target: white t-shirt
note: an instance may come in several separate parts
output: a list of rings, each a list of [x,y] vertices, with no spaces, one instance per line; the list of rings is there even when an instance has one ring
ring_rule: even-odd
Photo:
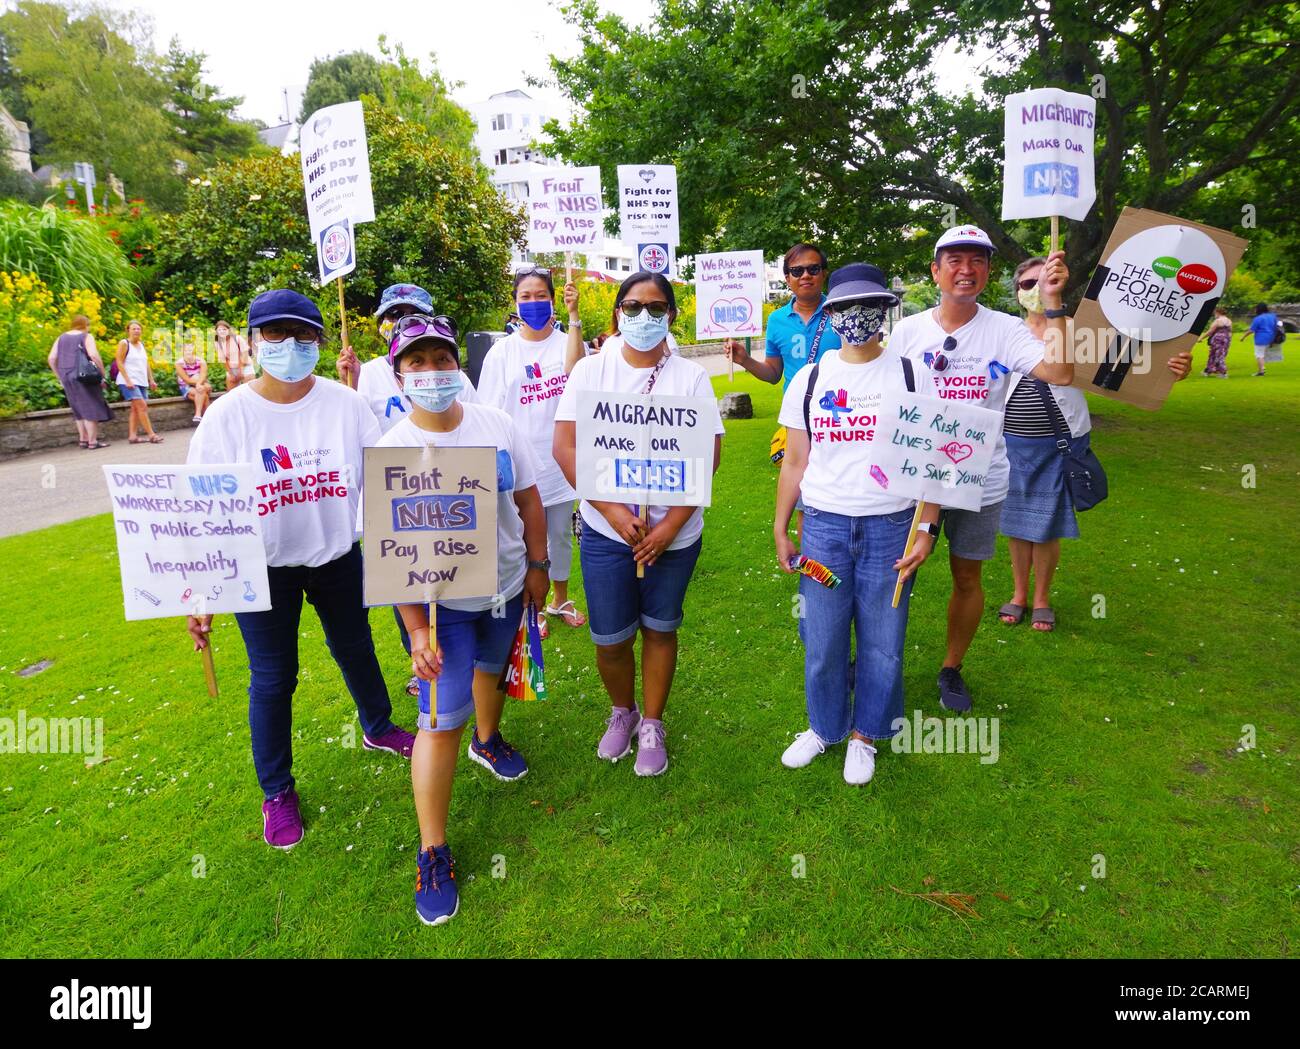
[[[399,384],[395,373],[386,356],[379,356],[363,363],[360,368],[357,381],[357,392],[363,396],[378,422],[382,432],[386,432],[409,415],[410,403]],[[463,373],[464,386],[456,398],[462,403],[477,403],[479,399],[467,373]]]
[[[966,324],[952,333],[945,332],[935,318],[935,309],[904,318],[894,327],[887,346],[891,351],[930,364],[935,354],[943,352],[948,364],[944,371],[933,371],[936,396],[943,398],[973,401],[979,406],[1000,412],[1004,411],[1011,373],[1029,374],[1044,359],[1045,345],[1034,337],[1021,319],[978,305],[976,315]],[[1007,496],[1010,469],[1004,437],[999,433],[982,499],[985,507],[1001,502]],[[957,344],[951,352],[943,351],[943,344],[951,336]]]
[[[901,356],[886,349],[873,362],[852,364],[842,361],[839,349],[822,352],[816,384],[809,407],[810,437],[809,457],[800,488],[804,503],[817,509],[855,517],[897,513],[914,505],[914,500],[889,494],[869,477],[868,456],[873,442],[882,439],[881,409],[908,392]],[[794,375],[783,397],[778,421],[789,429],[805,430],[803,403],[814,365],[806,364]],[[925,394],[930,373],[923,364],[914,365],[914,379],[917,391]]]
[[[137,387],[143,388],[148,387],[148,369],[147,352],[142,343],[128,343],[126,353],[124,357],[125,370],[119,368],[116,381],[119,386],[125,386],[128,380]]]
[[[571,373],[555,415],[556,421],[577,422],[577,391],[590,390],[629,394],[644,393],[652,368],[637,369],[628,364],[620,346],[611,351],[612,339],[607,341],[601,353],[579,361]],[[713,406],[714,433],[722,436],[725,432],[716,409],[716,401],[708,374],[702,366],[675,353],[669,356],[655,383],[653,394],[707,398]],[[626,544],[599,511],[583,499],[580,510],[584,524],[610,539]],[[702,508],[696,508],[668,549],[680,549],[691,545],[702,535],[703,523]],[[648,524],[653,528],[666,516],[669,506],[649,505]],[[639,512],[639,507],[629,505],[633,513]]]
[[[544,507],[571,502],[577,497],[552,455],[555,413],[566,383],[565,360],[568,336],[554,329],[546,340],[530,342],[517,332],[497,341],[487,352],[479,375],[479,402],[504,410],[531,445],[539,468],[537,484]]]
[[[506,414],[498,409],[479,404],[466,404],[460,425],[454,430],[443,433],[422,430],[408,416],[373,443],[379,447],[495,447],[497,451],[498,494],[497,517],[498,553],[498,592],[509,600],[522,590],[527,567],[527,557],[523,521],[514,500],[515,492],[536,485],[537,467],[531,448]],[[439,601],[441,607],[465,611],[482,611],[493,607],[493,596]],[[358,528],[361,519],[358,509]]]
[[[316,375],[311,391],[297,401],[283,405],[267,400],[247,385],[241,385],[213,401],[193,435],[187,458],[189,464],[251,463],[259,480],[255,490],[268,566],[321,566],[346,554],[358,536],[355,525],[360,493],[364,447],[377,443],[380,431],[363,398],[340,383]]]

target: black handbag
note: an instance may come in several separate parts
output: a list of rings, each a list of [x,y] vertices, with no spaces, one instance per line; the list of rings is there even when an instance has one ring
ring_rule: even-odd
[[[1052,423],[1056,436],[1056,446],[1064,459],[1066,485],[1075,511],[1081,512],[1091,509],[1108,497],[1108,482],[1104,471],[1097,457],[1090,448],[1081,455],[1071,452],[1069,445],[1069,433],[1064,429],[1058,416],[1059,411],[1047,388],[1047,384],[1041,380],[1028,378],[1021,380],[1032,382]]]
[[[103,374],[89,357],[83,340],[78,347],[78,356],[77,369],[75,377],[78,382],[89,385],[97,385],[103,381]]]

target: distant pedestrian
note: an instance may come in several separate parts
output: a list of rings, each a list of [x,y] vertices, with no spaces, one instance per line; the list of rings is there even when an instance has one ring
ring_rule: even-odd
[[[1231,342],[1232,324],[1225,308],[1217,307],[1213,319],[1204,335],[1209,348],[1209,354],[1206,367],[1202,373],[1207,377],[1227,377],[1226,356]]]
[[[193,343],[186,343],[182,349],[182,357],[176,364],[176,371],[179,393],[182,398],[193,402],[194,410],[193,423],[199,423],[211,399],[211,387],[208,381],[208,370],[206,361],[196,355]]]
[[[215,327],[218,361],[225,369],[226,391],[232,390],[244,382],[250,381],[256,377],[253,353],[244,337],[234,330],[230,324],[223,319],[218,321]]]
[[[1255,376],[1263,376],[1265,372],[1265,365],[1269,352],[1275,341],[1280,327],[1280,321],[1264,302],[1255,306],[1255,315],[1243,336],[1243,340],[1248,336],[1253,336],[1257,368]],[[1277,359],[1281,359],[1279,351]]]
[[[96,449],[108,447],[108,443],[98,440],[98,424],[111,421],[112,415],[103,394],[104,364],[89,329],[89,318],[80,314],[71,318],[68,330],[56,339],[48,356],[47,363],[62,385],[79,433],[79,448]],[[98,371],[98,379],[89,374],[91,365]]]
[[[115,356],[117,368],[117,382],[122,399],[129,402],[130,410],[127,425],[129,443],[162,443],[164,439],[154,432],[147,410],[148,391],[158,389],[142,339],[143,329],[140,321],[132,320],[128,322],[126,337],[119,342]],[[145,432],[143,437],[136,435],[141,428]]]

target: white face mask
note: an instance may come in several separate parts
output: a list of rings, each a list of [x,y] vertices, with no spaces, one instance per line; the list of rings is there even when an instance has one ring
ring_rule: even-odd
[[[403,376],[403,391],[419,408],[435,413],[440,413],[448,410],[452,405],[463,388],[464,382],[460,369],[455,370],[410,372]]]

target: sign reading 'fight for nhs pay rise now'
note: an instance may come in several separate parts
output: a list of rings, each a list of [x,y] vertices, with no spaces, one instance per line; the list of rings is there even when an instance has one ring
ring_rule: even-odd
[[[714,455],[714,441],[718,420],[716,401],[711,398],[610,393],[588,390],[579,391],[576,427],[576,474],[578,494],[582,499],[666,506],[710,506]]]

